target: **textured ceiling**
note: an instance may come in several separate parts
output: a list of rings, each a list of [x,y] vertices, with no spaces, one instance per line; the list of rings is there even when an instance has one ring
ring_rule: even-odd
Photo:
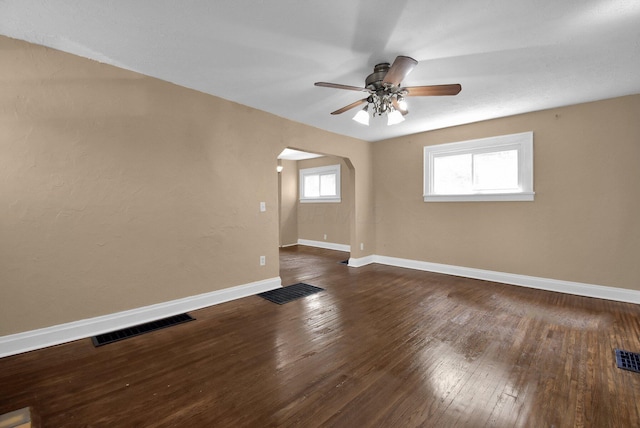
[[[370,1],[255,0],[179,1],[135,0],[123,1],[87,0],[0,0],[0,33],[146,74],[336,133],[372,141],[481,120],[640,92],[640,0],[486,0],[426,0]],[[328,113],[363,97],[362,93],[312,86],[317,80],[360,86],[377,62],[392,62],[397,55],[408,55],[420,62],[403,83],[410,86],[461,83],[463,92],[454,97],[411,97],[405,123],[388,127],[381,119],[367,127],[350,120],[357,109],[334,117]]]

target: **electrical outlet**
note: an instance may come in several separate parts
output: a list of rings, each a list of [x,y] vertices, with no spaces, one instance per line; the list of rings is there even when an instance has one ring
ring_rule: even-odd
[[[266,256],[260,256],[260,264],[261,266],[265,266],[266,264]]]
[[[260,212],[265,212],[266,210],[266,203],[264,202],[260,202]]]
[[[364,250],[364,245],[362,242],[360,245],[360,249],[361,251]]]
[[[327,240],[327,234],[324,234],[324,240]]]

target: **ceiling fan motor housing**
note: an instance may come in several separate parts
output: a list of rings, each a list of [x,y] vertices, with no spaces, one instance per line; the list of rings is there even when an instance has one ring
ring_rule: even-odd
[[[372,74],[368,75],[365,81],[365,87],[374,91],[380,90],[383,86],[383,80],[388,72],[390,67],[390,63],[380,63],[375,66]]]

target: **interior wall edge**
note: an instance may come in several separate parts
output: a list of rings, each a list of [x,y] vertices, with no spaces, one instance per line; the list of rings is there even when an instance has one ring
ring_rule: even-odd
[[[52,326],[0,337],[0,358],[57,345],[153,321],[186,312],[208,307],[282,287],[281,278],[275,277],[241,285],[143,307],[77,321]]]
[[[369,264],[375,263],[375,255],[371,255],[367,256],[358,258],[353,258],[353,257],[349,259],[348,266],[351,267],[357,268],[365,266]]]

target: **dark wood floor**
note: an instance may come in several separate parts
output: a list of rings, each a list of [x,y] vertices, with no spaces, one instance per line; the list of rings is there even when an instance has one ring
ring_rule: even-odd
[[[354,269],[338,263],[348,257],[346,253],[295,246],[281,251],[282,278],[285,285],[302,281],[325,288],[324,292],[281,306],[253,296],[190,313],[198,320],[95,349],[88,339],[0,360],[0,414],[30,405],[37,427],[240,427],[244,426],[427,427],[640,427],[640,374],[615,368],[614,347],[640,352],[640,308],[634,305],[573,296],[487,282],[376,265]]]

